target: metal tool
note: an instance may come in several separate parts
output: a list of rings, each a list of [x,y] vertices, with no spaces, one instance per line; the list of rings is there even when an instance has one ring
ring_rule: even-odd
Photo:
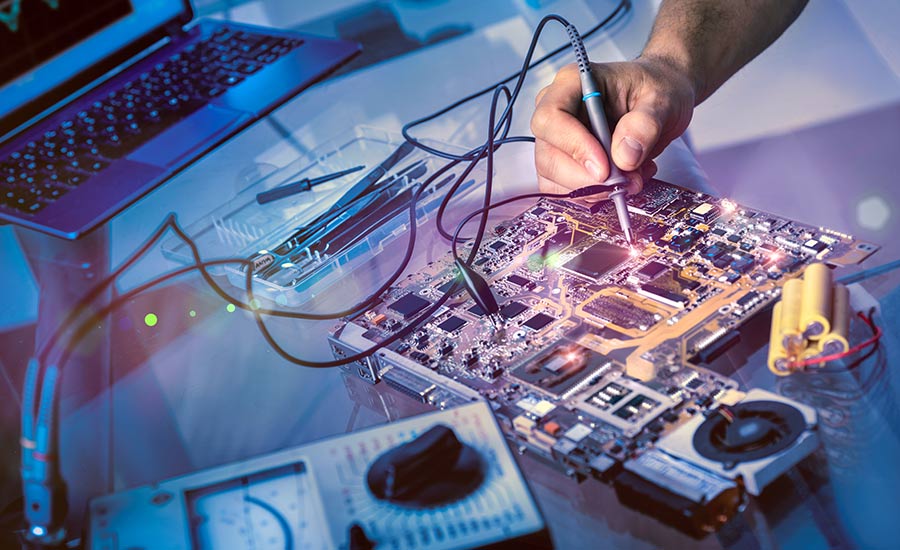
[[[360,165],[352,168],[314,178],[305,178],[298,181],[282,185],[277,187],[257,194],[256,199],[260,205],[291,196],[303,192],[307,191],[316,186],[339,178],[363,169],[365,165]]]
[[[581,70],[580,75],[583,95],[583,99],[593,133],[607,153],[609,160],[609,178],[603,183],[612,189],[608,197],[613,200],[616,209],[618,220],[626,242],[630,245],[635,244],[625,198],[628,181],[626,177],[612,161],[611,152],[611,135],[604,108],[601,94],[590,70]]]

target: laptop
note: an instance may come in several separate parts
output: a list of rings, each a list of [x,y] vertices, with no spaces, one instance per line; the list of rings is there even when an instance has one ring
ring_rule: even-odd
[[[361,49],[356,43],[225,22],[195,20],[188,0],[0,0],[0,220],[68,239],[76,239],[119,212],[196,159],[352,58]]]

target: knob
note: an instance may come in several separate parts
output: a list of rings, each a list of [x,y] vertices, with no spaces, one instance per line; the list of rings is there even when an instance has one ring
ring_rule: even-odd
[[[413,507],[430,507],[442,505],[461,499],[475,491],[485,480],[485,464],[480,454],[472,447],[461,442],[451,428],[438,424],[413,440],[383,453],[371,465],[367,474],[367,484],[376,498],[398,504]]]

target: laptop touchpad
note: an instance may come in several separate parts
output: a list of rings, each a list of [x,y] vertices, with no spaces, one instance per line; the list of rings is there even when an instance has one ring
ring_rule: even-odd
[[[177,163],[195,151],[207,147],[223,132],[239,124],[241,119],[247,115],[243,113],[224,109],[211,105],[207,105],[161,133],[129,155],[127,159],[165,167]]]

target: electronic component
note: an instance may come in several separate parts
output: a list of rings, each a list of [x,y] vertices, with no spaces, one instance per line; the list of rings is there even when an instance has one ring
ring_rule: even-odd
[[[681,309],[687,304],[688,300],[685,296],[654,285],[644,284],[638,291],[638,293],[664,304]]]
[[[538,313],[523,323],[523,325],[534,330],[540,330],[547,326],[555,320],[554,318],[548,315],[542,313]]]
[[[705,223],[709,223],[717,217],[719,213],[719,208],[710,203],[702,203],[691,210],[690,215],[691,218]]]
[[[529,280],[521,276],[514,274],[507,277],[507,281],[517,286],[522,287],[527,287],[532,284]]]
[[[616,377],[598,390],[588,393],[575,405],[577,409],[619,429],[629,436],[635,436],[647,425],[676,404],[673,399],[631,379]]]
[[[813,263],[806,267],[803,278],[803,288],[801,306],[800,327],[805,337],[816,341],[830,331],[830,323],[833,289],[832,274],[830,269],[824,263]]]
[[[800,316],[802,304],[803,285],[801,279],[790,279],[783,285],[780,313],[780,326],[782,346],[788,354],[794,354],[800,349],[805,347],[805,339],[800,328]]]
[[[599,279],[612,270],[616,268],[630,258],[629,251],[624,248],[603,242],[599,242],[584,251],[563,265],[563,269],[567,270],[595,281]]]
[[[851,311],[849,289],[843,285],[835,285],[833,291],[832,307],[831,330],[818,341],[818,349],[825,355],[831,355],[844,352],[849,349],[848,335]]]
[[[430,302],[420,297],[413,294],[407,294],[394,302],[388,307],[399,314],[405,319],[411,318],[430,305]]]
[[[519,302],[514,301],[506,304],[499,310],[500,315],[506,319],[510,319],[515,317],[528,310],[528,306]]]
[[[645,282],[653,280],[667,270],[667,266],[657,261],[651,261],[640,269],[635,274],[637,280]]]
[[[784,335],[782,323],[784,302],[777,302],[773,308],[770,332],[770,338],[767,362],[769,369],[774,373],[778,375],[785,375],[790,373],[788,355],[784,343]]]
[[[436,326],[441,330],[449,333],[453,333],[455,332],[466,324],[465,320],[455,316],[452,316],[447,319],[441,323]]]
[[[751,495],[759,495],[765,487],[816,449],[819,442],[815,429],[817,417],[814,409],[763,390],[752,389],[736,405],[722,406],[706,418],[700,414],[657,442],[656,447],[671,455],[724,478],[740,480]]]
[[[553,345],[537,355],[531,360],[510,372],[512,376],[538,390],[557,397],[589,377],[607,361],[605,357],[577,344],[563,340]]]

